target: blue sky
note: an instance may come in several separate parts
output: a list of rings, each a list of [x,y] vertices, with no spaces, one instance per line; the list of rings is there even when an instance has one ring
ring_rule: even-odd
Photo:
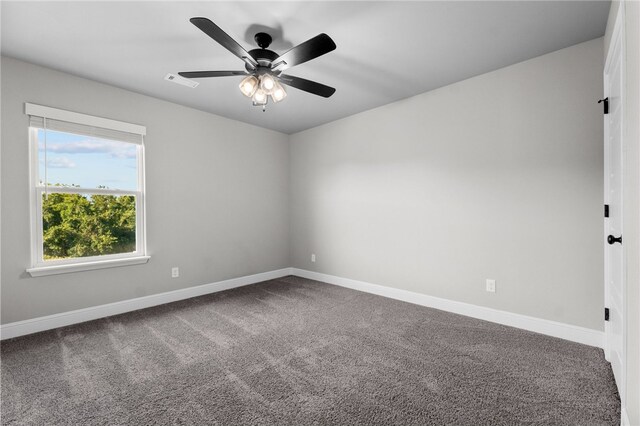
[[[137,190],[137,148],[134,144],[71,134],[47,130],[47,181],[51,184],[72,184],[88,188],[103,186],[113,189]],[[39,154],[39,179],[44,182],[45,164],[44,145],[45,136],[44,132],[41,128],[38,132]]]

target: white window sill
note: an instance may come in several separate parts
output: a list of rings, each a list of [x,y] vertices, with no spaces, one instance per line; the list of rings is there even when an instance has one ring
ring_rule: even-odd
[[[104,260],[81,263],[57,265],[35,267],[25,270],[33,277],[37,277],[49,275],[60,274],[99,269],[126,266],[147,263],[151,256],[140,256],[138,257],[134,257],[119,259]]]

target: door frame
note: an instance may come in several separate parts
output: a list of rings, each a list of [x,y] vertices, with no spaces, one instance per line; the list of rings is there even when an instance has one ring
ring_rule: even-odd
[[[616,51],[615,47],[619,43],[621,81],[622,89],[620,95],[620,106],[621,110],[620,125],[620,148],[624,157],[624,122],[625,96],[625,68],[626,64],[624,28],[625,21],[624,4],[621,3],[616,16],[608,49],[603,71],[604,97],[609,97],[609,74],[613,56]],[[621,278],[622,302],[621,306],[622,332],[621,377],[619,377],[620,383],[616,383],[621,400],[624,404],[625,387],[627,356],[627,341],[626,337],[627,325],[626,293],[627,289],[626,276],[626,261],[627,251],[624,242],[622,248],[622,265]],[[604,204],[609,204],[610,148],[609,138],[610,132],[608,115],[604,115]],[[609,233],[608,218],[604,218],[604,236],[603,240],[604,250],[604,294],[605,307],[609,307],[611,299],[611,289],[609,283],[609,274],[611,266],[607,240]],[[610,362],[611,348],[611,327],[609,321],[604,321],[605,339],[604,351],[606,360]],[[621,202],[622,229],[624,234],[624,191],[621,191]],[[624,187],[624,160],[620,164],[620,168],[622,187]]]

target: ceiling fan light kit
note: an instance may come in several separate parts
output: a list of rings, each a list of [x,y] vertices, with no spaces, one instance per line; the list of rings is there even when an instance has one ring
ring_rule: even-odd
[[[277,83],[271,94],[271,97],[274,103],[280,102],[282,100],[287,96],[287,94],[283,86],[278,83]]]
[[[264,74],[260,76],[260,88],[264,90],[266,93],[270,93],[273,89],[276,83],[274,78],[269,74]]]
[[[258,80],[255,76],[251,75],[243,79],[239,86],[240,89],[243,94],[248,97],[252,97],[257,89],[259,84]]]
[[[262,74],[259,78],[253,75],[249,75],[242,80],[239,86],[241,93],[247,97],[251,98],[254,106],[262,106],[264,111],[265,107],[268,102],[268,96],[270,96],[272,101],[275,103],[279,102],[287,96],[285,89],[271,74]]]
[[[262,106],[264,111],[267,104],[268,98],[266,93],[261,89],[257,89],[255,93],[252,98],[253,104],[255,106]]]
[[[254,106],[261,106],[265,112],[269,97],[275,104],[286,98],[287,94],[282,84],[287,85],[309,93],[327,98],[335,93],[335,88],[294,76],[282,74],[284,70],[316,58],[334,50],[336,46],[332,39],[326,34],[316,36],[280,55],[268,49],[273,39],[269,34],[261,32],[256,34],[254,38],[260,48],[247,51],[208,18],[194,17],[189,21],[214,40],[245,62],[245,71],[202,71],[180,72],[179,75],[186,78],[200,78],[230,76],[246,76],[239,84],[240,92],[247,97],[251,98]]]

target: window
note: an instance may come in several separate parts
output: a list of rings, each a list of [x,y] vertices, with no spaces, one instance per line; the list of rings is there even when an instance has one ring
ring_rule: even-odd
[[[144,150],[143,139],[146,129],[142,126],[26,103],[26,113],[30,116],[29,128],[31,167],[32,267],[27,270],[32,276],[36,276],[148,262],[146,252],[144,218]]]

